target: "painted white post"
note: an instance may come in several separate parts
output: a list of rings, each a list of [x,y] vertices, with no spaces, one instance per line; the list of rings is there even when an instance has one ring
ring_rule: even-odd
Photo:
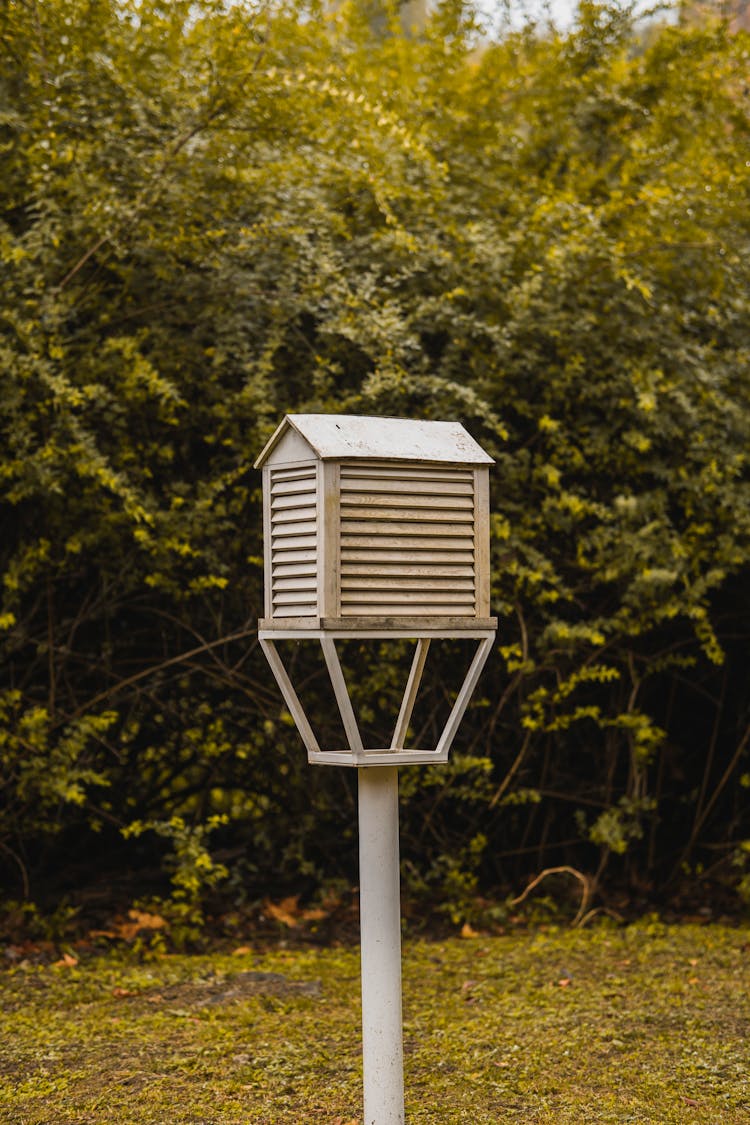
[[[399,862],[398,767],[378,766],[358,769],[359,801],[359,854],[364,1101],[364,1125],[404,1125],[404,1107],[401,988],[401,928]]]

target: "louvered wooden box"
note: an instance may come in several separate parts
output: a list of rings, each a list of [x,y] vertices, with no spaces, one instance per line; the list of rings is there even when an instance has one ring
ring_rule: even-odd
[[[265,568],[265,629],[314,629],[493,628],[496,620],[489,618],[489,457],[459,423],[335,415],[287,415],[255,463],[263,470]]]

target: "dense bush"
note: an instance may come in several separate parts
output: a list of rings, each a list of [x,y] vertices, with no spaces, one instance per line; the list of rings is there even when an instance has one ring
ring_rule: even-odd
[[[254,639],[262,586],[259,484],[251,462],[286,410],[458,417],[498,461],[493,474],[493,601],[502,623],[497,647],[448,769],[402,773],[404,859],[412,891],[444,896],[459,915],[478,888],[502,887],[555,862],[650,894],[707,871],[741,879],[750,831],[746,793],[750,733],[748,551],[750,176],[746,79],[750,41],[720,26],[652,28],[638,35],[621,9],[584,4],[569,35],[533,27],[481,46],[468,6],[446,0],[420,35],[374,27],[355,4],[333,16],[320,5],[60,0],[0,6],[0,259],[1,568],[0,853],[14,895],[70,888],[95,873],[147,868],[161,852],[184,912],[221,877],[234,896],[354,877],[354,779],[307,765]],[[398,664],[352,645],[345,658],[366,725],[394,706]],[[425,743],[453,690],[451,654],[435,665],[414,724]],[[296,653],[324,738],[330,718],[321,668]]]

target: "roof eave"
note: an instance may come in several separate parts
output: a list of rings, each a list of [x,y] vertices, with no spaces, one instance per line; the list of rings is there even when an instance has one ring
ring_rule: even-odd
[[[287,429],[292,429],[296,432],[309,444],[309,440],[302,434],[289,415],[285,415],[281,422],[276,429],[253,464],[253,468],[257,469],[261,468],[283,436]]]

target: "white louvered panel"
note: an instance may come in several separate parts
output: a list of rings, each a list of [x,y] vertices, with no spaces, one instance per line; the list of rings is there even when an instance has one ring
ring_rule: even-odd
[[[476,605],[476,583],[474,551],[474,475],[471,470],[400,466],[391,463],[387,465],[341,466],[340,503],[340,595],[342,616],[474,616]]]
[[[271,597],[273,618],[315,616],[317,612],[317,572],[318,550],[317,493],[317,470],[315,465],[283,469],[272,469],[270,477],[271,545]]]

